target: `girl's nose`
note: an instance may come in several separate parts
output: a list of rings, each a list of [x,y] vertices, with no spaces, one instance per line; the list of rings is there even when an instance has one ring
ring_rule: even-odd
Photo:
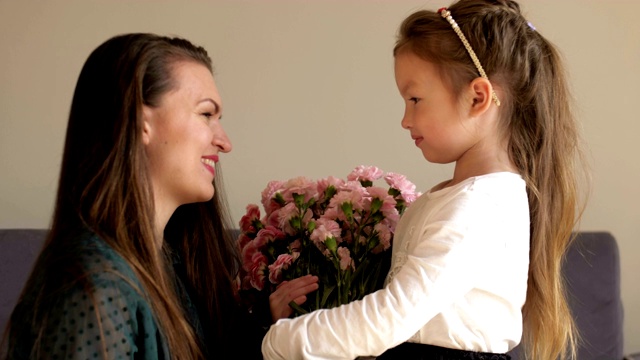
[[[402,118],[401,123],[402,128],[407,129],[407,130],[411,128],[411,124],[409,118],[409,117],[406,111]]]

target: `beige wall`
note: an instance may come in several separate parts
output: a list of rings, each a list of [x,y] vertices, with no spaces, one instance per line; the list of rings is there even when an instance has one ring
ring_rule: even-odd
[[[49,226],[68,111],[74,85],[85,58],[99,43],[118,33],[140,31],[182,35],[206,47],[212,55],[225,108],[224,124],[235,146],[232,153],[221,158],[234,219],[239,220],[247,203],[258,203],[261,190],[269,180],[302,175],[318,178],[330,175],[343,177],[358,164],[374,164],[385,170],[404,173],[424,190],[450,175],[451,167],[427,164],[399,125],[403,107],[393,81],[391,50],[397,26],[406,15],[420,6],[436,8],[446,3],[430,1],[263,1],[199,1],[185,4],[145,1],[0,1],[0,228]],[[593,166],[594,184],[591,200],[582,224],[582,230],[609,230],[618,238],[622,260],[622,288],[625,311],[625,352],[640,351],[640,288],[638,284],[640,245],[640,163],[631,140],[640,134],[640,117],[636,108],[640,99],[640,24],[635,16],[640,12],[640,2],[617,0],[522,0],[530,21],[561,48],[567,61]]]

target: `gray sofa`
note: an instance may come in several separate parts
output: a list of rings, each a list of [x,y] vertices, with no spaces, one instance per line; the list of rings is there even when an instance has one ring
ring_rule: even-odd
[[[571,307],[582,336],[582,340],[578,356],[578,360],[623,360],[623,311],[620,296],[620,267],[617,243],[609,232],[584,232],[578,234],[577,241],[573,243],[564,265],[564,271],[567,278],[570,294]],[[47,231],[42,229],[0,229],[0,331],[4,331],[5,326],[42,244]],[[511,353],[514,359],[519,359],[518,347]]]

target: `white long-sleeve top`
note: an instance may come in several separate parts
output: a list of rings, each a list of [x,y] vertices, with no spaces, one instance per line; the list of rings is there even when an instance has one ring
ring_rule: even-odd
[[[508,352],[519,343],[522,333],[522,307],[525,302],[529,259],[529,210],[525,183],[519,175],[504,172],[474,177],[452,186],[428,191],[411,205],[398,223],[394,240],[391,269],[384,288],[366,296],[362,300],[328,310],[320,310],[292,319],[282,319],[272,326],[263,340],[262,349],[265,359],[353,359],[358,356],[377,355],[403,342],[408,341],[464,350],[500,353]]]

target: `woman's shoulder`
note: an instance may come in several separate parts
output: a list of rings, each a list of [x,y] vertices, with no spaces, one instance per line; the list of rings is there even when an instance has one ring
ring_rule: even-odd
[[[54,283],[42,283],[51,290],[43,292],[33,291],[33,296],[27,296],[17,306],[12,317],[17,338],[18,348],[30,348],[33,331],[43,334],[40,350],[48,354],[55,354],[62,358],[91,358],[94,353],[99,354],[105,349],[113,354],[138,353],[158,354],[164,351],[163,343],[158,339],[158,328],[151,305],[146,299],[136,276],[123,258],[105,242],[94,234],[84,234],[69,243],[74,245],[68,250],[74,254],[66,258],[70,266],[64,271],[76,273],[62,275],[63,282],[59,280]],[[45,274],[44,278],[52,280]]]
[[[99,282],[104,281],[114,281],[119,278],[127,282],[132,282],[137,285],[139,282],[132,268],[122,255],[121,255],[105,241],[95,233],[87,232],[80,235],[74,240],[75,245],[73,250],[75,253],[73,256],[81,268],[81,271],[89,275],[90,280]]]
[[[121,304],[129,309],[133,307],[148,307],[138,278],[127,261],[112,247],[97,234],[87,231],[75,236],[70,242],[69,253],[65,258],[68,264],[58,264],[60,268],[65,269],[66,274],[62,274],[66,280],[59,284],[62,291],[57,298],[63,303],[77,304],[90,301],[99,307],[109,308],[117,304]]]

